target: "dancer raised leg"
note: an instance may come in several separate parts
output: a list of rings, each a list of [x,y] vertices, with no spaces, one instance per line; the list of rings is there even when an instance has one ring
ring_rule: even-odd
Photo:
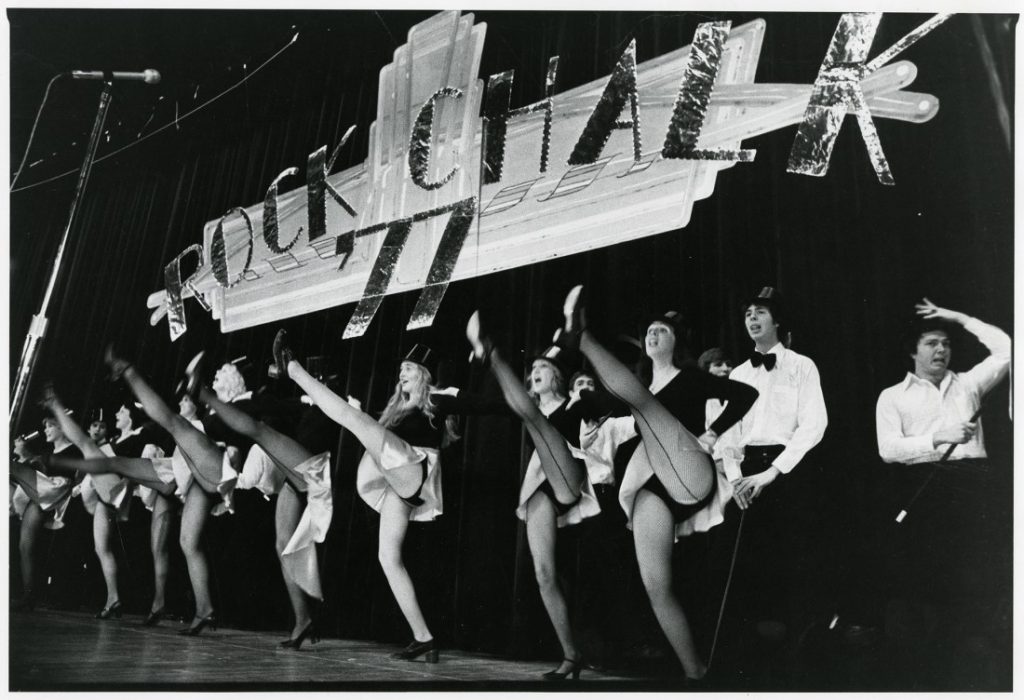
[[[381,514],[378,550],[380,562],[393,594],[413,634],[413,642],[394,657],[409,660],[422,656],[431,663],[439,658],[436,643],[420,607],[413,583],[402,558],[402,547],[410,519],[432,519],[441,513],[438,451],[446,435],[451,436],[444,418],[431,402],[432,352],[424,346],[415,346],[400,365],[396,389],[378,422],[332,391],[303,368],[286,344],[283,330],[275,339],[274,354],[280,376],[291,377],[326,415],[354,435],[366,449],[357,474],[357,488],[365,501]]]
[[[313,621],[311,596],[293,579],[286,562],[285,551],[299,524],[306,504],[306,483],[304,477],[294,468],[314,457],[312,453],[295,440],[269,426],[203,385],[194,364],[187,382],[199,399],[215,412],[229,429],[257,443],[286,478],[286,483],[278,494],[275,509],[275,547],[281,566],[283,578],[294,615],[294,625],[289,639],[281,643],[284,648],[299,648],[307,637],[314,641],[318,640]],[[319,591],[319,580],[315,588]]]
[[[673,590],[672,567],[672,546],[676,538],[709,529],[720,522],[732,492],[727,480],[715,470],[709,453],[718,436],[743,416],[757,398],[757,392],[749,386],[700,371],[689,359],[678,312],[668,312],[650,320],[645,337],[644,381],[636,377],[585,329],[579,300],[581,287],[572,289],[564,304],[566,340],[575,338],[609,392],[621,399],[629,408],[641,440],[630,458],[620,486],[619,499],[633,533],[638,566],[654,612],[688,679],[701,679],[708,669],[697,650],[682,604]],[[707,430],[703,430],[707,400],[712,398],[725,402],[726,408]]]

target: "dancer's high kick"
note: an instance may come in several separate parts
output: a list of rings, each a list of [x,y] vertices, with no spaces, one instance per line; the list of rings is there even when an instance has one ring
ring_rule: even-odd
[[[413,640],[405,649],[394,654],[394,658],[410,660],[423,656],[429,663],[438,661],[438,646],[421,610],[412,581],[401,557],[409,521],[432,521],[443,512],[439,449],[455,439],[453,415],[493,412],[494,406],[475,403],[457,396],[455,390],[439,391],[433,383],[436,372],[436,354],[423,344],[416,344],[401,362],[394,391],[378,422],[335,393],[305,370],[288,347],[283,329],[275,338],[274,355],[280,376],[291,377],[326,415],[354,435],[366,449],[357,472],[357,490],[365,502],[380,513],[378,557],[393,594],[413,634]]]
[[[115,457],[102,460],[63,460],[58,457],[52,458],[52,463],[92,473],[120,473],[162,493],[174,492],[175,484],[185,500],[181,524],[180,545],[185,556],[196,605],[195,615],[190,625],[180,632],[186,635],[198,635],[206,626],[215,627],[216,617],[210,592],[209,564],[203,547],[202,536],[217,496],[229,504],[234,475],[225,452],[190,421],[170,408],[130,363],[118,357],[108,348],[105,359],[111,370],[111,380],[124,379],[147,415],[161,427],[170,433],[180,452],[180,461],[173,459],[138,459]]]
[[[89,474],[82,482],[82,493],[83,503],[92,516],[94,547],[106,585],[107,597],[104,606],[96,616],[99,620],[121,616],[121,605],[118,587],[118,567],[112,545],[116,527],[115,520],[125,520],[131,500],[129,481],[120,475],[108,473],[104,474]],[[106,458],[114,453],[108,445],[106,451],[100,448],[67,412],[51,385],[47,385],[44,390],[43,404],[51,413],[65,435],[85,458]]]
[[[432,383],[433,352],[417,344],[401,364],[396,388],[379,422],[337,395],[305,370],[287,346],[283,330],[275,338],[274,355],[280,377],[290,376],[324,413],[354,435],[366,449],[357,477],[359,494],[381,515],[378,556],[388,582],[413,635],[414,640],[394,657],[410,660],[424,655],[428,662],[437,662],[438,648],[419,605],[413,584],[402,558],[402,547],[410,520],[432,520],[442,512],[438,451],[444,439],[454,439],[454,433],[430,397],[436,390]]]
[[[521,487],[517,515],[526,522],[527,536],[541,598],[563,650],[563,660],[559,667],[542,675],[547,680],[579,679],[583,659],[573,637],[565,596],[558,584],[555,568],[555,549],[557,528],[578,523],[601,512],[583,462],[573,456],[569,445],[578,448],[581,420],[594,418],[585,402],[576,402],[571,408],[567,402],[565,355],[570,354],[555,346],[547,349],[532,361],[527,388],[487,337],[481,332],[479,313],[475,312],[470,319],[466,331],[476,361],[490,365],[510,409],[523,420],[535,448]]]
[[[701,372],[686,355],[678,314],[671,312],[652,320],[646,329],[645,354],[650,363],[650,376],[641,381],[586,330],[581,299],[582,286],[571,290],[564,304],[565,325],[559,341],[568,347],[577,346],[591,364],[607,391],[628,406],[642,441],[630,458],[618,496],[632,530],[640,572],[656,617],[690,680],[703,678],[708,668],[696,649],[688,620],[672,588],[672,547],[676,537],[708,529],[718,523],[732,493],[724,476],[717,472],[709,453],[718,435],[742,417],[758,396],[750,386]],[[706,402],[710,397],[728,401],[726,409],[706,432],[704,428]]]
[[[314,541],[322,542],[330,523],[332,510],[329,470],[330,453],[314,455],[296,440],[279,432],[241,408],[203,385],[199,357],[189,365],[188,386],[189,394],[206,404],[228,428],[259,445],[285,479],[277,494],[275,518],[276,538],[275,544],[294,617],[294,625],[289,638],[281,643],[281,647],[298,649],[308,637],[313,644],[319,639],[313,618],[311,600],[323,601],[323,597]],[[303,532],[296,533],[305,510],[310,515],[305,519]]]

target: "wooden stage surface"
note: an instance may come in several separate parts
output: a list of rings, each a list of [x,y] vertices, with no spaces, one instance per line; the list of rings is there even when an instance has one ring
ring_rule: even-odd
[[[398,648],[378,643],[328,638],[298,651],[277,648],[285,634],[219,628],[196,637],[178,636],[179,623],[164,621],[158,627],[144,628],[139,617],[100,621],[85,613],[38,611],[30,613],[11,613],[9,635],[9,690],[244,690],[516,690],[593,689],[598,690],[682,689],[681,679],[653,681],[584,670],[579,683],[543,683],[540,674],[555,667],[556,662],[521,661],[442,648],[439,664],[393,660],[388,656]]]

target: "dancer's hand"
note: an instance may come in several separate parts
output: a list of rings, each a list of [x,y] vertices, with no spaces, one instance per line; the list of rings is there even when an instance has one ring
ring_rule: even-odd
[[[698,442],[707,453],[711,454],[718,437],[717,433],[709,429],[696,439]]]
[[[969,318],[966,314],[937,306],[926,297],[921,302],[915,305],[916,313],[924,319],[939,319],[963,325]]]
[[[775,480],[780,474],[779,470],[773,466],[763,472],[752,476],[739,479],[734,483],[734,499],[739,507],[744,510],[749,507],[754,500],[762,493],[765,488]]]
[[[48,382],[43,387],[40,402],[43,407],[52,410],[58,410],[59,399],[55,392],[54,385]]]
[[[14,441],[13,449],[16,456],[22,461],[29,461],[33,455],[29,449],[27,441],[20,437],[16,437]]]

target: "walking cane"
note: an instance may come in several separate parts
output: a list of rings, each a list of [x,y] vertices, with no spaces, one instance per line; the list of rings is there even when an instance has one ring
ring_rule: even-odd
[[[723,592],[719,611],[707,664],[708,671],[710,671],[712,664],[722,622],[729,590],[734,571],[746,511],[744,508],[741,513],[727,578]]]

